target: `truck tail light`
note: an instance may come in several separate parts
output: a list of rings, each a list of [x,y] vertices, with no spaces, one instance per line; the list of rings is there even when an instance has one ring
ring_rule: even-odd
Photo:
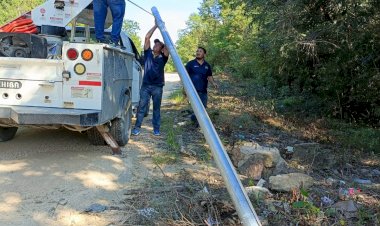
[[[81,55],[83,60],[88,61],[90,61],[93,57],[93,53],[90,49],[86,49],[82,51]]]
[[[78,57],[78,51],[76,49],[72,48],[71,48],[67,50],[67,55],[68,59],[72,60],[76,60]]]
[[[74,67],[74,69],[75,73],[79,75],[83,75],[86,71],[86,69],[85,65],[81,63],[77,63]]]

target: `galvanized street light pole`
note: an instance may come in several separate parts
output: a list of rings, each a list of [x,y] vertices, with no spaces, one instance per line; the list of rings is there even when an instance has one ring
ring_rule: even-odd
[[[212,151],[215,160],[221,172],[221,174],[224,180],[229,193],[233,201],[243,225],[248,226],[260,226],[261,224],[243,187],[232,164],[216,131],[199,97],[185,68],[178,55],[166,28],[156,7],[151,9],[156,21],[157,25],[163,37],[165,44],[167,47],[173,60],[175,66],[179,74],[186,92],[201,128],[203,131],[206,139]]]

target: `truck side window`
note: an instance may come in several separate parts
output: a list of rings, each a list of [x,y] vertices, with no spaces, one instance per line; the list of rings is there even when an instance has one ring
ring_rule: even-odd
[[[131,44],[132,50],[135,55],[136,60],[142,64],[143,59],[142,58],[135,45],[131,39],[129,37],[129,41]]]

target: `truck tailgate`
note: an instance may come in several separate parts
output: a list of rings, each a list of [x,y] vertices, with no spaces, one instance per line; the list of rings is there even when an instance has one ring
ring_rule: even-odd
[[[30,58],[16,58],[0,57],[0,79],[15,79],[43,81],[58,81],[62,82],[63,61],[61,60],[38,59]]]
[[[0,58],[0,105],[29,106],[54,107],[62,107],[62,81],[63,61],[59,60],[38,59],[24,58],[4,58]]]

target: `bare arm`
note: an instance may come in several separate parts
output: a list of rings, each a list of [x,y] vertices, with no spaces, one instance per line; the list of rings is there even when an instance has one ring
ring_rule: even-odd
[[[144,50],[146,50],[150,48],[150,39],[152,36],[154,32],[157,28],[157,27],[156,23],[148,32],[145,37],[144,48]]]
[[[214,88],[218,89],[219,87],[219,86],[215,81],[213,78],[213,76],[208,76],[207,78],[210,83],[213,84]]]

